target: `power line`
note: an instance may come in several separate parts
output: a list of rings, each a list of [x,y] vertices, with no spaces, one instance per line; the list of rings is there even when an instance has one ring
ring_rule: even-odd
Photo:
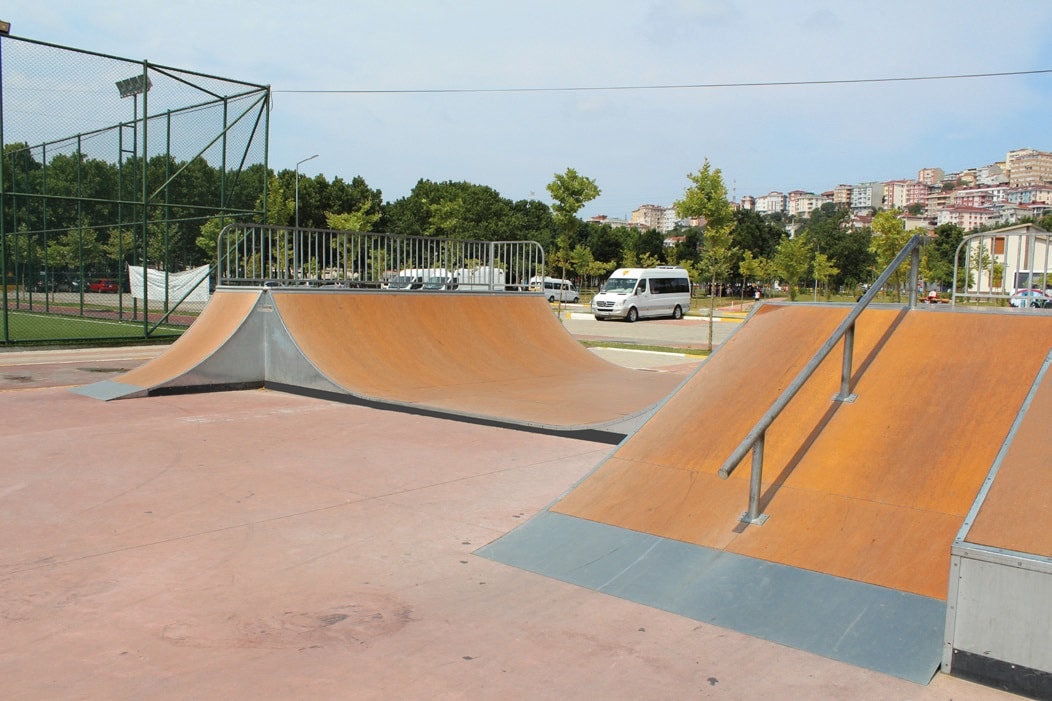
[[[604,86],[489,88],[434,88],[412,89],[273,89],[274,93],[319,94],[434,94],[576,92],[667,90],[681,90],[787,87],[863,84],[933,81],[1022,76],[1052,73],[1052,68],[1035,70],[958,74],[856,79],[714,83]]]

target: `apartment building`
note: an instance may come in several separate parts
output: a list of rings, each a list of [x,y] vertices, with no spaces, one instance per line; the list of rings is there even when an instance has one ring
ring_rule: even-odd
[[[978,186],[992,187],[993,186],[1006,185],[1010,182],[1006,172],[1005,164],[1002,162],[979,167],[976,171],[977,175],[976,182]]]
[[[917,180],[922,183],[930,187],[935,186],[941,183],[944,177],[944,171],[940,168],[924,168],[918,171]]]
[[[586,222],[610,225],[613,228],[630,228],[640,230],[644,229],[641,225],[628,220],[600,214],[587,218]]]
[[[852,185],[840,184],[834,187],[832,199],[833,203],[838,207],[850,207],[853,187]]]
[[[791,216],[799,218],[808,218],[813,210],[820,208],[825,200],[820,196],[813,193],[799,190],[796,190],[789,193],[787,197],[787,213]]]
[[[879,182],[866,182],[853,186],[850,206],[853,211],[857,212],[868,209],[876,209],[884,206],[884,184]]]
[[[772,191],[766,195],[756,198],[756,211],[761,214],[785,213],[787,205],[787,198],[782,192]]]
[[[1005,201],[1008,188],[1004,186],[999,187],[969,188],[955,190],[951,192],[951,205],[961,207],[989,207]]]
[[[670,207],[648,204],[643,204],[631,213],[631,221],[644,229],[654,229],[665,234],[673,228],[675,219],[674,210]]]
[[[1052,182],[1052,153],[1039,151],[1031,148],[1027,148],[1007,152],[1005,166],[1008,172],[1009,184],[1014,187],[1026,186]]]
[[[918,180],[907,181],[906,194],[906,207],[916,203],[927,204],[927,200],[931,190],[930,186]]]
[[[1052,185],[1031,185],[1033,186],[1011,188],[1007,189],[1004,200],[1009,203],[1025,205],[1031,205],[1040,204],[1045,205],[1052,204]]]
[[[884,207],[890,209],[903,209],[908,205],[907,196],[909,181],[905,180],[893,180],[884,183]]]
[[[990,208],[960,206],[958,207],[946,207],[939,209],[936,220],[937,225],[953,224],[966,231],[977,229],[981,227],[996,224],[1000,218],[997,212]]]

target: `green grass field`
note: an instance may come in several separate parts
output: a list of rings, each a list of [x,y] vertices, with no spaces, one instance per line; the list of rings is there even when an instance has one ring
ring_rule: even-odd
[[[0,332],[0,342],[11,343],[42,343],[127,340],[142,340],[146,339],[142,320],[124,321],[71,316],[14,310],[9,310],[7,317],[6,337]],[[161,326],[150,332],[149,339],[170,338],[180,335],[186,328],[181,326]]]

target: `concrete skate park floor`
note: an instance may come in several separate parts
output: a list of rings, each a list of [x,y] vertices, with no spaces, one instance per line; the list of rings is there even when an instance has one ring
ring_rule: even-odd
[[[409,415],[263,390],[170,396],[105,403],[69,392],[68,385],[141,362],[153,349],[0,354],[3,466],[0,470],[0,563],[0,697],[7,699],[136,699],[639,698],[986,699],[1015,697],[940,675],[922,687],[502,565],[472,554],[542,509],[590,471],[611,448],[579,440]]]

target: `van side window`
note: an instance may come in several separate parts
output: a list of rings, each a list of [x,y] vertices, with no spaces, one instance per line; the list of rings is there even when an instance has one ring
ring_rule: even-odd
[[[685,293],[689,293],[689,283],[686,277],[677,277],[675,278],[655,278],[651,280],[651,290],[653,294],[662,294]]]

